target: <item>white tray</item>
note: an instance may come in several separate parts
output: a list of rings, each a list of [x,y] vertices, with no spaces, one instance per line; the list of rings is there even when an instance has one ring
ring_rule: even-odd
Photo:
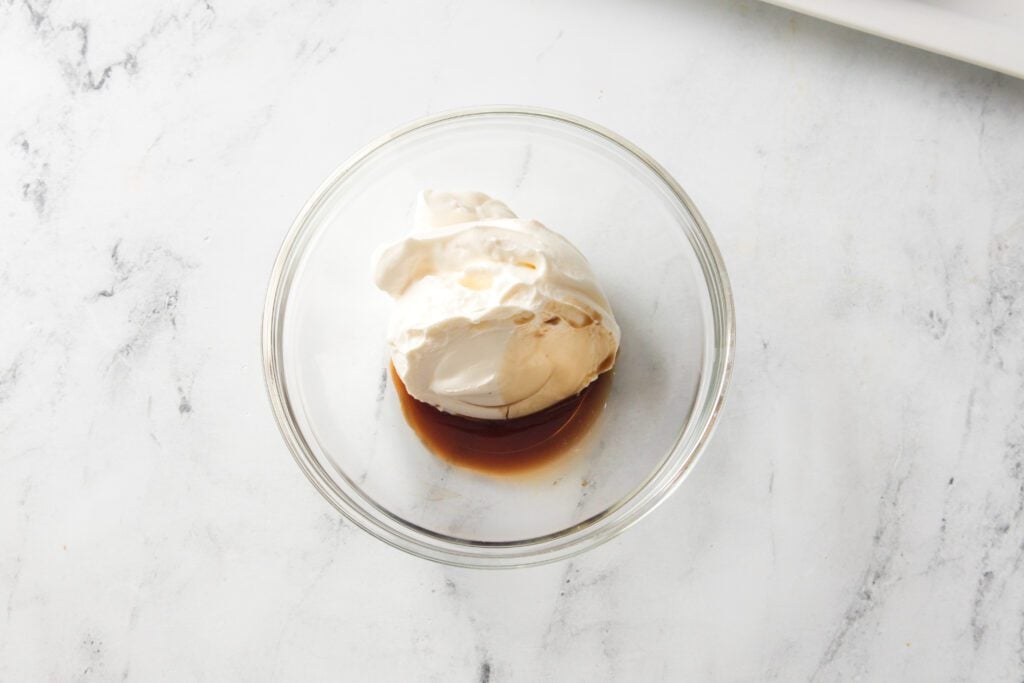
[[[812,16],[1002,72],[1020,78],[1024,78],[1024,0],[764,0],[773,4]]]

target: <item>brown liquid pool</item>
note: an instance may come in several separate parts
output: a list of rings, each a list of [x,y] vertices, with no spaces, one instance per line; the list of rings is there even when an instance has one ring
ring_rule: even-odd
[[[578,394],[537,413],[509,420],[490,420],[471,418],[449,414],[411,397],[392,365],[390,372],[406,420],[430,451],[452,464],[485,473],[502,475],[523,473],[552,462],[568,452],[589,430],[603,411],[611,384],[611,372],[605,372]]]

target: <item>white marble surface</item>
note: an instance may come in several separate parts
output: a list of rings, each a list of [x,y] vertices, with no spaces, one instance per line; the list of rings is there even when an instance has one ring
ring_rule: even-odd
[[[0,4],[0,312],[0,681],[71,680],[638,681],[671,680],[1021,680],[1024,662],[1024,82],[751,2],[372,3],[10,0]],[[573,561],[520,572],[489,573],[440,567],[391,550],[340,519],[302,477],[277,434],[263,390],[257,328],[269,269],[288,222],[323,177],[350,152],[394,125],[446,108],[490,101],[562,108],[617,129],[659,158],[686,185],[716,233],[732,275],[738,309],[739,346],[734,383],[717,437],[692,477],[667,503],[622,538]]]

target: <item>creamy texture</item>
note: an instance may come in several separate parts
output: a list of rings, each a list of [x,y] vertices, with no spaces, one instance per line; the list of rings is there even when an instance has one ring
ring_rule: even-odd
[[[621,332],[585,258],[570,242],[536,221],[520,219],[503,203],[478,192],[444,193],[426,190],[420,194],[410,237],[378,249],[374,257],[375,284],[396,300],[387,335],[394,366],[411,396],[448,412],[477,418],[506,419],[534,413],[577,393],[614,364]]]

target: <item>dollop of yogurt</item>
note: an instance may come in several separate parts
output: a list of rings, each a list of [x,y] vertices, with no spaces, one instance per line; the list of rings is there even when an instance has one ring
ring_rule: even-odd
[[[392,362],[410,395],[449,413],[484,419],[510,419],[537,412],[577,393],[614,365],[621,331],[585,257],[565,238],[536,221],[518,218],[505,204],[480,192],[438,192],[427,190],[419,194],[412,233],[403,240],[379,247],[373,258],[374,283],[396,301],[387,332]]]

